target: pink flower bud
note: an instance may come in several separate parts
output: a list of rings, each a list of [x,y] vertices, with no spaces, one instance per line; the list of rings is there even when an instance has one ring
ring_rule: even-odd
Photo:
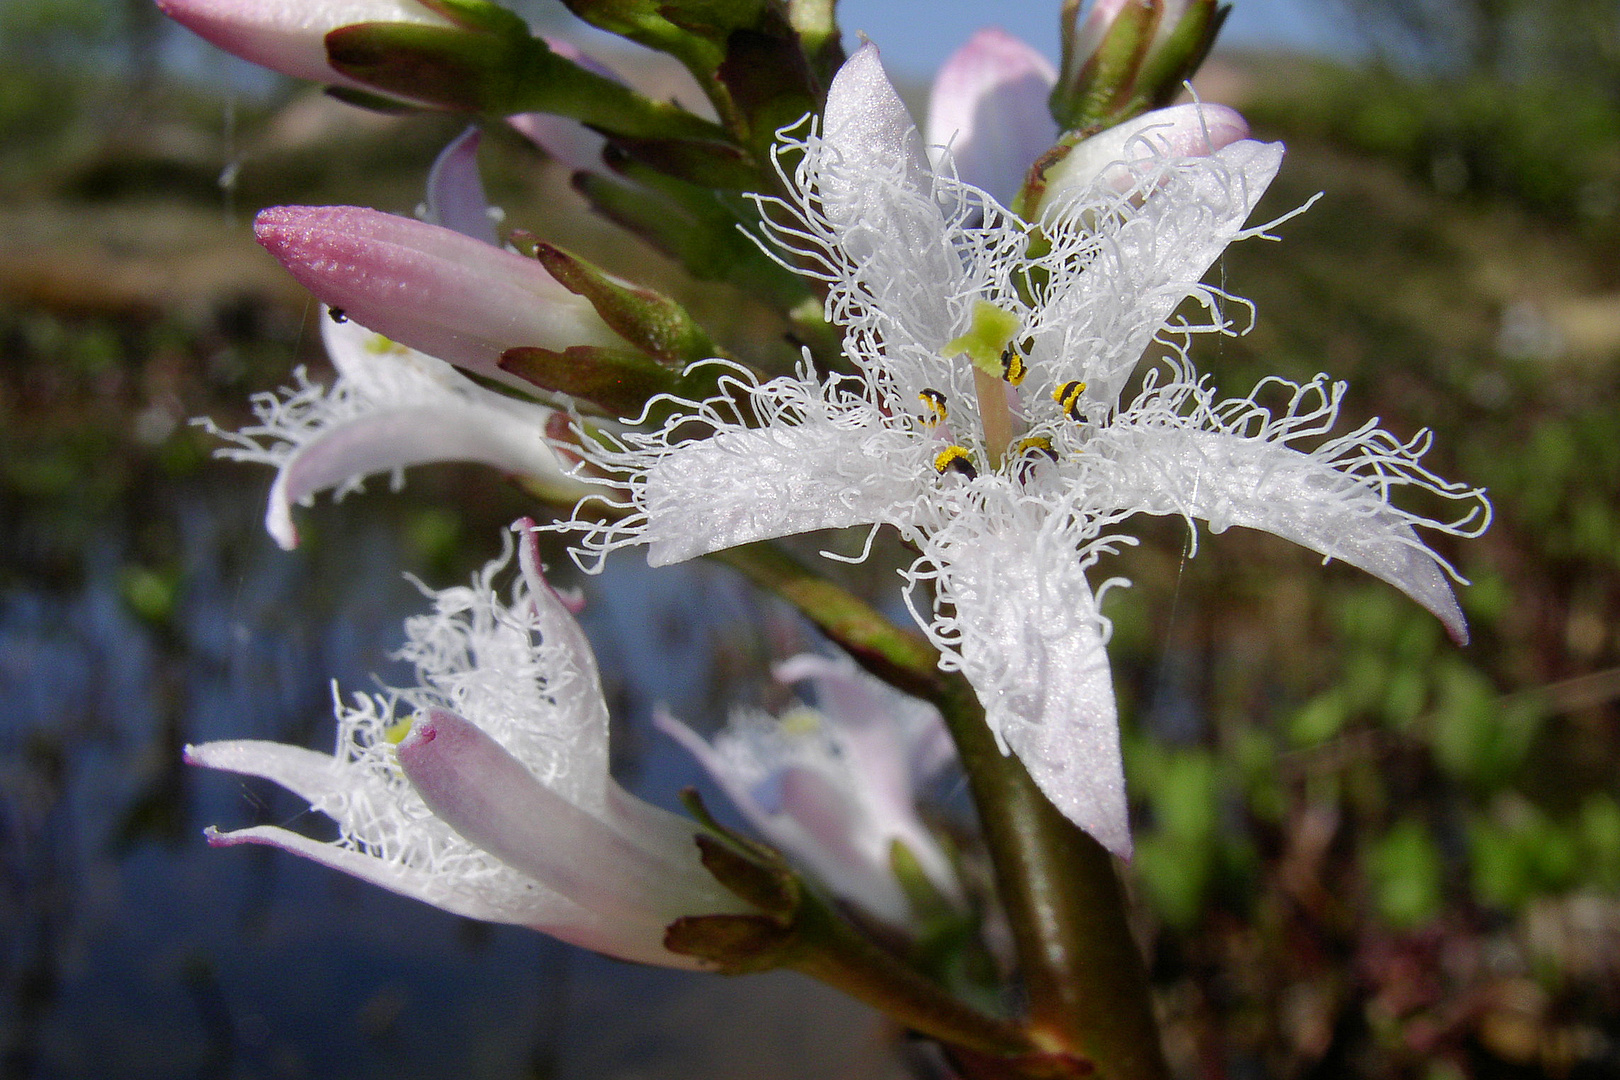
[[[559,351],[577,345],[623,348],[625,342],[610,330],[587,300],[567,290],[536,262],[441,226],[362,207],[273,207],[260,213],[254,226],[258,240],[339,317],[348,317],[395,341],[477,373],[526,390],[531,385],[500,370],[496,363],[506,349],[528,345]]]
[[[364,85],[337,73],[328,63],[324,36],[338,27],[369,22],[400,22],[444,26],[454,25],[414,0],[328,0],[318,3],[278,0],[156,0],[165,14],[216,46],[259,65],[293,77],[365,89]]]
[[[1019,39],[993,26],[979,31],[945,63],[936,77],[931,95],[925,136],[932,152],[948,145],[958,177],[1006,203],[1011,201],[1031,164],[1056,141],[1058,131],[1046,105],[1056,74],[1048,59]]]
[[[1160,159],[1207,156],[1248,136],[1250,129],[1242,116],[1227,106],[1193,103],[1156,110],[1108,129],[1076,145],[1069,155],[1046,171],[1047,188],[1040,205],[1057,211],[1067,198],[1081,194],[1101,177],[1122,193],[1138,185],[1141,165]]]

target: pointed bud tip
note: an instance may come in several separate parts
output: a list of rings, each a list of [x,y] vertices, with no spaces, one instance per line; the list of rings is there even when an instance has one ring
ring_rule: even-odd
[[[409,730],[397,744],[396,751],[402,763],[423,753],[426,746],[432,743],[439,737],[441,726],[458,718],[444,709],[430,708],[413,722]]]

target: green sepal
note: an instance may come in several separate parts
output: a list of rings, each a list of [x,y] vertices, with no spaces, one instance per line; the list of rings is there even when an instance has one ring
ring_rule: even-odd
[[[713,817],[695,789],[688,787],[679,792],[682,803],[706,831],[695,836],[702,863],[716,880],[740,899],[760,909],[786,926],[794,920],[803,899],[803,891],[794,872],[777,852],[722,825]]]
[[[417,24],[376,22],[341,27],[325,35],[329,62],[337,70],[385,93],[451,110],[502,116],[534,111],[552,113],[590,124],[609,134],[637,138],[727,141],[724,130],[671,104],[657,102],[552,52],[542,39]]]
[[[528,37],[530,33],[527,23],[513,11],[487,0],[416,0],[423,6],[441,15],[462,27],[511,37]]]
[[[801,889],[793,872],[778,858],[758,860],[742,853],[734,846],[710,835],[699,834],[695,839],[700,851],[700,860],[716,880],[739,898],[788,923],[797,911],[801,898]]]
[[[721,824],[708,809],[697,789],[693,787],[682,788],[677,796],[684,807],[705,829],[711,836],[731,846],[742,856],[762,861],[781,860],[780,855],[768,846]]]
[[[573,180],[574,186],[598,212],[681,264],[696,279],[732,283],[780,311],[790,310],[813,294],[803,280],[766,256],[739,227],[746,219],[718,193],[653,175],[642,177],[647,183],[632,185],[592,173],[577,173]]]
[[[725,59],[716,70],[716,78],[725,86],[735,109],[747,123],[746,142],[758,160],[767,163],[778,130],[822,109],[825,91],[819,88],[797,36],[785,20],[777,17],[762,20],[758,27],[736,29],[727,37]]]
[[[735,143],[710,140],[677,139],[640,139],[628,136],[613,136],[612,141],[613,150],[660,173],[682,180],[702,188],[740,192],[757,190],[761,185],[760,174],[752,159]]]
[[[1102,130],[1099,126],[1093,125],[1064,132],[1055,143],[1040,155],[1031,166],[1011,206],[1013,212],[1026,221],[1038,221],[1039,209],[1050,182],[1051,171],[1067,158],[1076,145]],[[1027,255],[1032,259],[1046,253],[1030,250]],[[1049,250],[1051,245],[1041,236],[1040,241]],[[1032,245],[1036,242],[1032,236]]]
[[[760,973],[782,967],[798,947],[797,935],[792,927],[769,915],[700,915],[679,917],[665,928],[664,947],[675,954],[697,957],[708,962],[719,973],[730,975]]]
[[[1161,13],[1161,6],[1132,3],[1123,6],[1094,52],[1088,57],[1074,56],[1070,50],[1072,35],[1066,32],[1062,71],[1049,99],[1050,110],[1060,129],[1067,130],[1096,124],[1113,113],[1121,101],[1130,96],[1138,68],[1150,44]],[[1077,12],[1070,10],[1065,12],[1073,19]]]
[[[344,86],[329,85],[324,88],[325,94],[348,105],[387,115],[402,115],[422,112],[422,104],[404,101],[391,97]]]
[[[1162,107],[1173,101],[1207,56],[1231,9],[1231,5],[1217,6],[1216,0],[1195,0],[1169,34],[1156,42],[1142,61],[1135,80],[1136,96],[1144,102],[1141,110]],[[1121,122],[1130,116],[1121,116],[1113,122]]]
[[[911,850],[899,838],[891,841],[889,852],[889,865],[907,900],[914,918],[919,922],[939,916],[958,914],[958,909],[939,890],[927,875]]]
[[[615,280],[595,265],[551,244],[539,241],[534,244],[534,256],[561,285],[588,300],[606,323],[629,343],[670,368],[680,369],[698,361],[725,356],[711,338],[679,303],[654,291]]]
[[[842,36],[836,20],[836,0],[788,0],[788,20],[799,38],[811,70],[821,85],[827,85],[846,58],[842,45]]]
[[[501,369],[526,380],[545,390],[564,394],[595,405],[609,415],[620,417],[634,417],[642,412],[647,401],[659,393],[674,393],[678,385],[677,373],[637,352],[592,346],[572,346],[561,352],[537,347],[516,347],[503,352],[497,364]]]

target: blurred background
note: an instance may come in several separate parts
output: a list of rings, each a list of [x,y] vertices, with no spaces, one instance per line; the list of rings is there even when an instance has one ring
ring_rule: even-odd
[[[1227,38],[1199,81],[1203,99],[1231,104],[1291,150],[1260,217],[1327,193],[1309,213],[1227,254],[1216,280],[1259,308],[1252,334],[1208,343],[1197,361],[1231,395],[1269,374],[1349,379],[1348,417],[1374,416],[1403,438],[1432,427],[1436,473],[1490,488],[1497,520],[1484,540],[1438,547],[1474,585],[1461,592],[1475,641],[1457,650],[1429,616],[1381,584],[1256,533],[1204,537],[1191,561],[1179,522],[1147,521],[1144,544],[1108,568],[1137,582],[1109,599],[1140,853],[1130,874],[1176,1067],[1183,1077],[1563,1078],[1620,1076],[1620,62],[1620,1],[1593,0],[1238,0]],[[389,657],[421,595],[401,572],[446,586],[498,551],[498,529],[533,506],[495,476],[446,467],[303,513],[304,548],[282,554],[259,528],[268,471],[216,461],[191,416],[242,423],[249,394],[285,384],[296,363],[328,378],[310,300],[251,240],[251,215],[273,203],[358,203],[409,214],[453,119],[365,114],[210,50],[139,0],[6,0],[0,4],[0,1077],[905,1077],[911,1052],[870,1013],[791,975],[722,980],[631,968],[516,930],[469,923],[267,850],[208,851],[203,824],[323,826],[271,787],[182,768],[182,743],[245,736],[329,746],[331,679],[352,690],[407,677]],[[663,804],[697,774],[646,722],[657,700],[704,728],[736,700],[780,704],[763,665],[813,642],[799,623],[715,566],[649,573],[634,557],[587,582],[587,624],[610,686],[619,774]],[[591,221],[560,169],[515,138],[490,137],[482,155],[493,199],[520,225],[622,270],[645,268],[744,353],[782,355],[781,328]],[[841,22],[878,40],[920,108],[930,71],[977,26],[974,4],[849,2]],[[1056,3],[1005,5],[1009,27],[1056,55]],[[850,579],[892,603],[893,579],[882,554]],[[558,11],[535,2],[524,13],[562,26]]]

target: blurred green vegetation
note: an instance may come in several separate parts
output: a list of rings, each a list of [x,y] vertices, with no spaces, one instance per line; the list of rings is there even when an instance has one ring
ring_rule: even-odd
[[[1272,57],[1227,60],[1259,135],[1287,139],[1291,154],[1259,215],[1284,213],[1322,189],[1322,203],[1279,229],[1284,244],[1241,244],[1217,268],[1218,281],[1259,308],[1252,333],[1207,344],[1195,359],[1228,394],[1243,394],[1264,374],[1348,378],[1347,419],[1376,416],[1403,438],[1432,427],[1436,473],[1490,488],[1497,518],[1484,540],[1436,545],[1473,584],[1460,590],[1474,642],[1457,649],[1430,616],[1378,582],[1241,529],[1202,540],[1192,560],[1179,522],[1154,521],[1116,569],[1137,583],[1109,599],[1139,850],[1132,872],[1176,1057],[1186,1076],[1598,1077],[1620,1074],[1620,173],[1617,85],[1548,63],[1418,58],[1368,67]],[[129,6],[80,1],[47,9],[5,5],[0,94],[0,583],[71,587],[88,544],[115,519],[135,535],[119,580],[126,605],[160,625],[185,591],[185,571],[154,492],[205,467],[210,444],[186,419],[242,417],[247,394],[280,385],[295,362],[324,371],[307,301],[253,245],[246,225],[255,209],[279,202],[354,202],[409,213],[435,151],[458,127],[445,117],[374,118],[289,86],[260,96],[174,81],[156,65],[157,43],[121,47]],[[779,326],[725,290],[703,288],[587,216],[561,172],[515,138],[496,135],[482,155],[492,195],[515,225],[575,248],[617,272],[649,271],[743,356],[790,356]],[[483,554],[465,538],[493,534],[450,509],[401,511],[401,528],[432,578]],[[524,504],[500,484],[427,473],[411,482],[473,491],[464,513],[504,522]],[[74,44],[89,25],[117,55],[110,66]]]

